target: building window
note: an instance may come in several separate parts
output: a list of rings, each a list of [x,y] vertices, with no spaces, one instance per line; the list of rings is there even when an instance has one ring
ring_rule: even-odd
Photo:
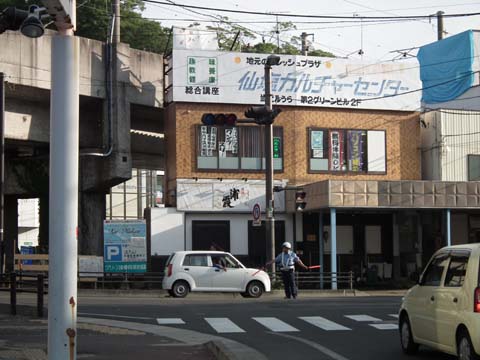
[[[256,126],[226,127],[208,126],[202,125],[196,127],[196,131],[197,145],[196,149],[197,159],[197,168],[200,170],[243,170],[260,171],[265,168],[264,146],[264,127]],[[279,127],[274,127],[273,132],[273,156],[274,170],[279,171],[283,171],[283,128]]]
[[[116,219],[120,220],[133,219],[142,219],[144,216],[144,209],[146,208],[162,206],[163,198],[163,181],[164,175],[163,171],[156,170],[132,169],[132,179],[111,188],[110,193],[106,195],[106,218],[112,220]]]
[[[471,154],[467,156],[468,166],[468,180],[471,181],[479,181],[480,179],[480,155],[475,155]]]
[[[309,172],[323,172],[386,173],[386,168],[385,135],[385,131],[350,130],[340,129],[319,129],[311,128],[309,131]]]

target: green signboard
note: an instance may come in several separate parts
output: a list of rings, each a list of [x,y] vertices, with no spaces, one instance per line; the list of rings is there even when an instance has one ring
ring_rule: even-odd
[[[274,137],[273,140],[273,158],[281,158],[281,138],[279,137]]]

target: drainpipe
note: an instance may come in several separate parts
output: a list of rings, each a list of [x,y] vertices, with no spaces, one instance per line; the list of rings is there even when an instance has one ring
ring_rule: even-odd
[[[119,38],[119,34],[114,34],[119,27],[117,24],[118,20],[116,10],[113,13],[110,29],[110,33],[106,43],[106,64],[105,69],[106,87],[107,109],[107,116],[108,136],[106,145],[103,152],[81,152],[79,156],[109,157],[113,151],[113,98],[112,94],[113,86],[113,40],[115,35],[117,40]]]

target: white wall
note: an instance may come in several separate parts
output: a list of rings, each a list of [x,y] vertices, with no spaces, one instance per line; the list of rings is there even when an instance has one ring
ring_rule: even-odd
[[[151,220],[150,224],[151,228],[150,232],[151,236],[151,255],[169,255],[175,251],[180,251],[185,249],[185,229],[184,225],[185,221],[185,213],[179,212],[174,208],[151,208]]]
[[[480,154],[480,143],[479,139],[480,133],[480,112],[464,111],[447,111],[440,113],[441,121],[441,133],[443,141],[441,150],[442,181],[468,181],[468,168],[467,155],[472,154]]]
[[[187,250],[192,249],[192,221],[198,220],[209,221],[230,221],[230,252],[235,255],[248,255],[248,221],[252,220],[252,214],[210,214],[188,213],[186,216],[186,242]],[[285,221],[285,237],[287,241],[292,241],[293,237],[293,223],[291,215],[279,214],[274,219]]]

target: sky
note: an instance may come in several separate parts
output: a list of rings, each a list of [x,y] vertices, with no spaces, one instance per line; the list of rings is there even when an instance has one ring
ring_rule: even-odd
[[[299,29],[289,32],[281,32],[280,37],[281,41],[289,41],[292,36],[299,36],[301,32],[314,33],[313,48],[330,51],[337,56],[374,61],[392,60],[399,55],[396,50],[413,48],[436,41],[437,37],[437,25],[436,18],[412,21],[396,21],[385,23],[341,23],[326,19],[306,19],[279,17],[279,21],[293,21]],[[175,0],[176,3],[219,8],[288,14],[332,15],[349,16],[384,16],[431,15],[441,10],[448,14],[480,12],[480,1],[464,0],[405,0],[401,1],[373,0],[337,0],[333,1],[317,0],[297,0],[293,1],[279,0]],[[167,19],[159,21],[165,26],[188,26],[191,21],[179,21],[183,19],[212,20],[211,17],[200,15],[178,7],[148,3],[144,17]],[[241,25],[260,34],[267,34],[275,25],[276,17],[264,15],[229,14],[213,11],[195,10],[202,13],[227,16],[232,21],[252,21]],[[444,18],[446,37],[471,29],[480,29],[480,16],[458,18]],[[265,36],[266,41],[276,42],[276,38]],[[328,23],[299,23],[302,21],[330,22]],[[201,22],[202,28],[213,23]],[[360,48],[365,53],[361,56],[357,54]]]

